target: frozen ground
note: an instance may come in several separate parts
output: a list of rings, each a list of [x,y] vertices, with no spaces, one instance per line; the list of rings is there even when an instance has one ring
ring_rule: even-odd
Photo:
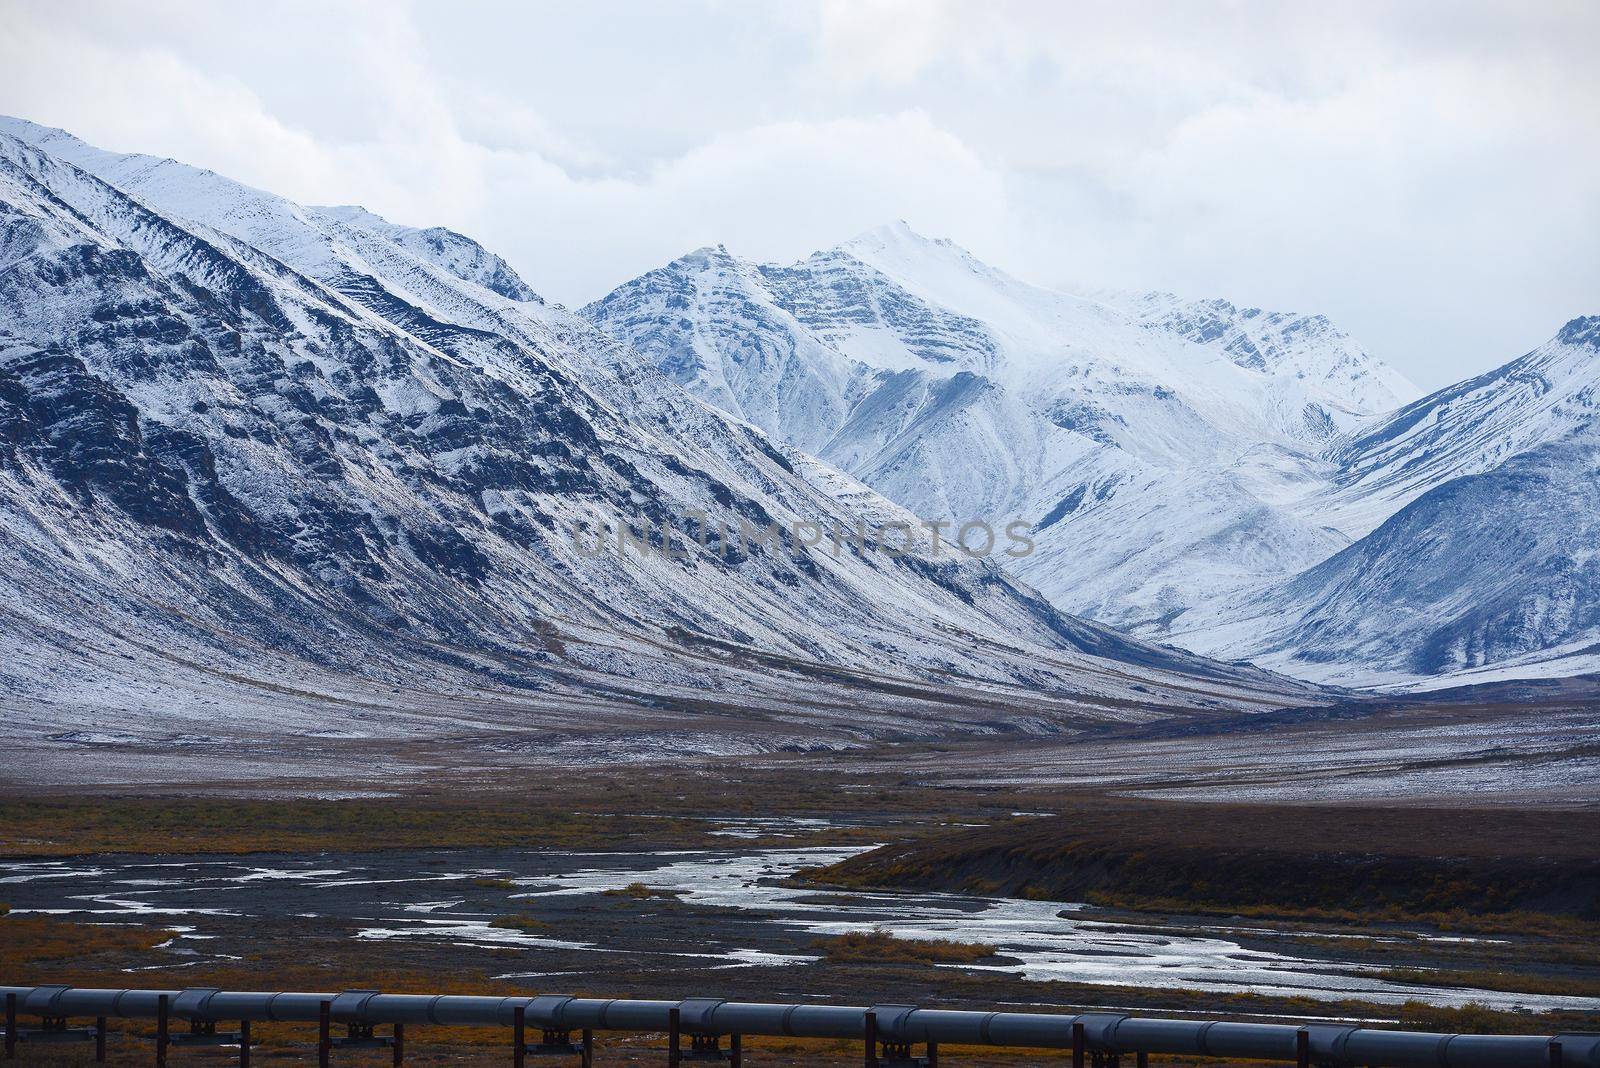
[[[860,736],[849,722],[809,728],[771,711],[750,709],[745,717],[662,709],[644,716],[581,709],[558,698],[516,706],[517,724],[489,716],[463,721],[443,737],[427,737],[428,726],[452,715],[447,703],[436,700],[394,719],[369,719],[364,735],[315,729],[315,709],[308,706],[290,717],[264,715],[260,727],[244,730],[236,716],[205,729],[160,732],[120,721],[94,730],[52,730],[43,708],[14,711],[0,727],[0,742],[12,757],[0,767],[0,788],[25,795],[62,790],[189,792],[267,796],[357,797],[407,793],[424,783],[453,792],[514,788],[531,776],[621,766],[682,769],[715,776],[720,768],[765,767],[871,778],[911,775],[938,785],[1068,786],[1172,798],[1323,803],[1394,801],[1580,806],[1600,804],[1600,681],[1561,680],[1381,699],[1364,698],[1296,711],[1093,727],[1042,737],[1019,736],[991,724],[962,740],[885,742]],[[938,714],[938,706],[907,700],[918,716]],[[583,728],[562,727],[580,716]],[[909,728],[908,715],[890,722]]]

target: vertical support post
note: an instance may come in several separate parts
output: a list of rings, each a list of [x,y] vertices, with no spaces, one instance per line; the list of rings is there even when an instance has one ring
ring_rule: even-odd
[[[168,1049],[170,1037],[169,1026],[169,995],[163,994],[158,996],[157,1028],[156,1045],[156,1068],[166,1068]]]
[[[1149,1060],[1149,1056],[1147,1052],[1143,1051],[1139,1051],[1136,1055],[1136,1068],[1148,1068]]]
[[[328,1068],[330,1060],[331,1046],[331,1001],[324,1000],[319,1003],[319,1026],[318,1059],[319,1068]]]
[[[1563,1064],[1563,1058],[1562,1043],[1557,1040],[1551,1040],[1549,1044],[1549,1065],[1553,1068],[1562,1068]]]
[[[1086,1068],[1086,1035],[1084,1025],[1080,1022],[1075,1022],[1072,1026],[1072,1058],[1073,1068]]]
[[[681,1048],[680,1011],[679,1007],[673,1007],[669,1011],[668,1058],[668,1068],[680,1068],[681,1062]]]
[[[104,1063],[106,1059],[107,1020],[106,1016],[98,1016],[95,1022],[95,1059],[97,1063]]]
[[[864,1027],[865,1053],[864,1068],[879,1068],[878,1055],[878,1033],[876,1012],[869,1011],[864,1014]]]
[[[936,1040],[930,1038],[926,1042],[926,1068],[938,1068],[938,1044]]]
[[[514,1045],[513,1058],[514,1068],[524,1068],[526,1053],[525,1022],[525,1007],[519,1005],[514,1008],[513,1021],[513,1041]]]
[[[742,1068],[742,1048],[741,1035],[734,1033],[729,1036],[730,1041],[729,1054],[729,1068]]]
[[[1310,1068],[1309,1031],[1303,1028],[1296,1032],[1296,1060],[1297,1068]]]
[[[403,1023],[395,1023],[393,1027],[392,1042],[392,1060],[393,1068],[402,1068],[404,1057],[404,1046],[405,1036]]]
[[[249,1019],[242,1019],[240,1023],[239,1068],[249,1068],[251,1053],[251,1031]]]
[[[594,1045],[592,1029],[586,1028],[582,1031],[582,1051],[581,1064],[582,1068],[593,1068],[593,1055]]]
[[[10,1060],[15,1058],[17,995],[13,992],[5,994],[5,1022],[4,1059]]]

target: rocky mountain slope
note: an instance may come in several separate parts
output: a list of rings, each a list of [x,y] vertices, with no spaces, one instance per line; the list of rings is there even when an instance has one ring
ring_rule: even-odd
[[[1272,705],[1309,695],[1282,680],[1138,642],[1066,615],[988,562],[807,544],[793,523],[843,529],[910,518],[861,484],[695,399],[579,318],[542,303],[504,262],[462,235],[396,226],[357,208],[311,209],[173,161],[101,152],[61,132],[7,119],[0,124],[0,553],[0,686],[15,730],[55,732],[68,743],[136,739],[198,745],[247,723],[297,734],[536,732],[552,746],[591,730],[674,736],[682,747],[841,744],[858,735],[1066,729],[1084,722]],[[625,526],[658,551],[596,546]],[[784,531],[770,542],[734,536],[743,526]]]
[[[1196,605],[1296,573],[1347,545],[1347,536],[1295,508],[1296,499],[1317,489],[1333,467],[1322,454],[1334,437],[1416,395],[1415,388],[1320,317],[1292,316],[1159,296],[1088,299],[1030,286],[988,266],[949,242],[929,240],[898,223],[786,267],[746,263],[720,249],[700,250],[629,283],[584,310],[588,318],[645,354],[685,387],[842,467],[928,520],[1024,519],[1037,529],[1038,550],[1011,566],[1061,606],[1139,633],[1161,635]]]
[[[1582,541],[1595,519],[1590,457],[1600,376],[1592,318],[1573,321],[1548,345],[1494,372],[1417,400],[1417,389],[1321,316],[1294,315],[1159,294],[1098,293],[1082,298],[1020,283],[945,241],[927,240],[898,223],[786,267],[745,262],[720,249],[700,250],[626,284],[583,311],[593,322],[637,348],[685,387],[842,467],[928,520],[1021,518],[1033,523],[1038,550],[1007,565],[1064,609],[1210,655],[1250,659],[1302,677],[1351,685],[1406,684],[1593,670],[1590,563]]]

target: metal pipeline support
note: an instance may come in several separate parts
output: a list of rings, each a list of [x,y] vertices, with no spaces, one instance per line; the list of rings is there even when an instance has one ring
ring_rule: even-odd
[[[1600,1068],[1600,1035],[1449,1035],[1318,1024],[1304,1026],[1147,1018],[1115,1013],[1060,1014],[927,1009],[903,1005],[856,1006],[736,1002],[694,997],[683,1001],[592,999],[550,994],[530,997],[388,994],[368,990],[332,993],[226,991],[204,988],[166,991],[4,986],[0,996],[14,995],[17,1012],[57,1019],[69,1017],[155,1018],[164,999],[172,1015],[192,1021],[226,1020],[317,1023],[325,1002],[331,1019],[349,1025],[513,1026],[520,1008],[526,1027],[557,1033],[573,1031],[668,1032],[676,1018],[679,1030],[692,1036],[780,1036],[861,1040],[867,1036],[869,1013],[877,1040],[905,1044],[1073,1049],[1075,1025],[1088,1051],[1105,1054],[1169,1054],[1297,1062],[1305,1048],[1312,1064],[1402,1068]]]

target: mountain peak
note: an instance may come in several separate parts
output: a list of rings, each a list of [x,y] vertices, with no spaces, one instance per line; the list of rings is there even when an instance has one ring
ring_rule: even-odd
[[[892,237],[898,239],[908,239],[927,242],[933,240],[919,233],[904,218],[898,218],[869,229],[856,236],[856,240],[868,237]]]
[[[1580,316],[1567,322],[1558,333],[1556,339],[1563,344],[1600,350],[1600,316]]]
[[[854,237],[830,250],[830,254],[847,256],[870,267],[921,297],[968,316],[983,308],[990,308],[997,296],[1004,304],[1027,286],[947,238],[930,238],[912,229],[904,220],[897,220]]]
[[[837,246],[838,250],[853,252],[857,250],[872,251],[881,251],[889,249],[950,250],[962,255],[970,255],[946,238],[931,238],[917,231],[904,219],[897,219],[858,234]]]
[[[685,269],[702,270],[706,269],[737,270],[745,263],[728,250],[723,243],[699,247],[676,258],[667,266]]]

